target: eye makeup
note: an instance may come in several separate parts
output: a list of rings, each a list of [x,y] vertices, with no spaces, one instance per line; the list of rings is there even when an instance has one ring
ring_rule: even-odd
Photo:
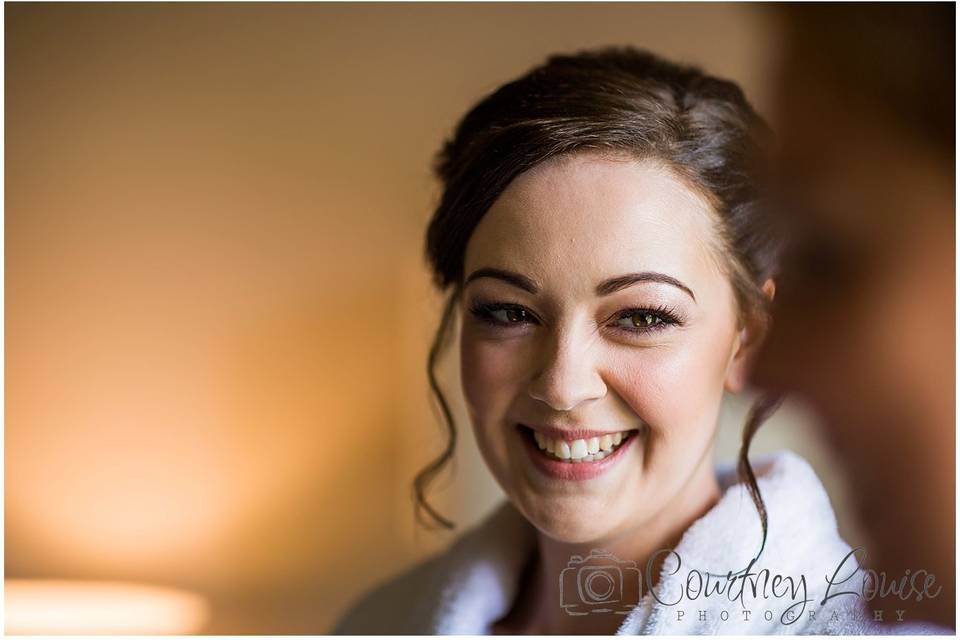
[[[675,307],[659,304],[646,306],[626,308],[615,313],[604,325],[615,331],[633,335],[643,335],[665,330],[671,327],[682,327],[687,323],[684,317]],[[506,302],[487,302],[477,299],[469,308],[470,313],[480,321],[495,327],[508,329],[512,327],[528,324],[538,325],[542,323],[533,312],[521,304]]]

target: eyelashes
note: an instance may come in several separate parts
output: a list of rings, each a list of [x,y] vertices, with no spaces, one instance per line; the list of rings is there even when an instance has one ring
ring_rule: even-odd
[[[606,325],[616,331],[631,335],[647,335],[674,327],[679,327],[685,324],[683,316],[674,308],[661,305],[655,305],[650,307],[628,308],[620,311],[610,318]],[[527,308],[519,304],[495,302],[491,303],[477,301],[470,308],[470,312],[481,321],[494,326],[506,328],[527,324],[541,324],[538,318]]]

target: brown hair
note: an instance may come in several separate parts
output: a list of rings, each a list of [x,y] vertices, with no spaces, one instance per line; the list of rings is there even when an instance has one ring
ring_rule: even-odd
[[[428,376],[448,430],[448,442],[442,453],[417,475],[413,485],[418,517],[426,525],[454,526],[426,501],[425,489],[452,457],[457,435],[447,403],[437,384],[434,367],[449,333],[450,320],[462,290],[466,246],[480,219],[515,177],[548,158],[588,149],[624,153],[638,159],[655,159],[668,164],[711,201],[719,217],[718,231],[727,272],[735,292],[742,317],[767,318],[767,298],[759,287],[774,274],[779,247],[772,230],[761,213],[760,172],[770,139],[769,130],[734,83],[704,74],[700,69],[678,65],[632,47],[612,47],[549,57],[546,62],[485,97],[465,115],[436,157],[435,172],[443,186],[442,196],[426,232],[426,254],[436,286],[443,292],[450,290],[428,360]],[[777,404],[777,398],[765,397],[753,409],[745,429],[738,467],[760,514],[765,540],[767,525],[766,511],[747,455],[752,435]]]

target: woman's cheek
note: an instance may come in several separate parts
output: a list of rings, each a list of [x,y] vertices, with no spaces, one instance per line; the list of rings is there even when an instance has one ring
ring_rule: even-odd
[[[702,343],[685,345],[674,345],[670,348],[638,350],[619,360],[619,367],[612,377],[619,379],[618,392],[642,420],[649,426],[654,436],[670,440],[682,434],[689,435],[692,431],[706,428],[712,431],[715,411],[722,396],[723,371],[721,350]]]
[[[684,377],[683,359],[673,350],[663,349],[636,350],[620,359],[611,377],[620,381],[617,385],[619,393],[630,406],[634,413],[653,430],[661,430],[675,421],[678,413],[684,410],[685,402],[690,400]]]
[[[520,372],[516,370],[519,363],[523,361],[518,355],[516,346],[506,343],[481,339],[465,328],[461,343],[461,378],[466,402],[477,427],[489,428],[490,423],[503,418],[507,412],[520,383]]]
[[[514,347],[498,342],[474,338],[468,333],[464,333],[461,343],[461,374],[464,396],[470,416],[471,425],[480,451],[488,467],[502,489],[509,495],[516,495],[516,475],[511,469],[508,433],[504,421],[518,392],[522,389],[522,371],[518,371],[518,364],[523,362]]]

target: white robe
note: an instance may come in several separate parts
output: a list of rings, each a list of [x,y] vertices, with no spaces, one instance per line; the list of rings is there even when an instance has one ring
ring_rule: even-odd
[[[746,568],[759,549],[761,538],[759,518],[754,505],[731,465],[720,467],[717,474],[723,494],[716,506],[690,526],[674,549],[677,555],[666,557],[658,585],[627,611],[617,634],[813,634],[832,635],[953,633],[949,630],[909,620],[909,602],[905,603],[904,622],[897,622],[894,611],[884,611],[884,626],[876,624],[868,602],[856,595],[840,595],[820,604],[827,592],[862,591],[863,575],[850,553],[851,547],[840,538],[830,500],[811,467],[798,455],[784,451],[754,461],[758,484],[768,512],[768,537],[762,553],[751,569],[758,582],[727,581],[727,574]],[[507,502],[480,524],[460,537],[447,550],[382,585],[353,606],[332,631],[336,634],[490,634],[492,624],[511,610],[521,573],[535,547],[535,529]],[[720,592],[691,591],[689,598],[683,596],[691,571],[722,576],[709,583],[714,587],[726,587]],[[850,575],[847,581],[829,588],[827,577],[837,582]],[[638,566],[641,581],[645,579],[645,566]],[[776,575],[781,576],[779,585],[772,587]]]

